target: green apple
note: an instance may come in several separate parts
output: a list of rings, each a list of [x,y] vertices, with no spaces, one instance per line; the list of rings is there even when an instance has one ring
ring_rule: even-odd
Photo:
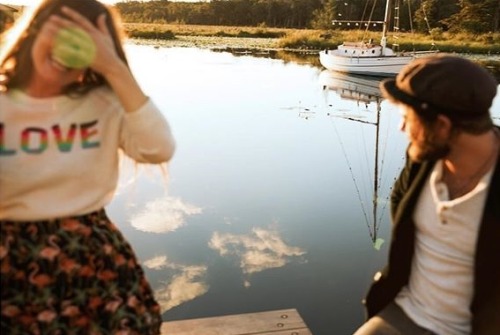
[[[61,28],[56,36],[52,53],[52,57],[61,64],[69,68],[78,69],[83,69],[91,65],[96,55],[96,47],[94,42],[90,35],[82,29],[77,27]]]

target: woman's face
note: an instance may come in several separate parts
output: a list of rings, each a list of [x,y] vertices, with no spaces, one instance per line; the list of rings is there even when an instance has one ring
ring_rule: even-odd
[[[31,54],[33,65],[33,72],[27,88],[29,94],[40,97],[57,95],[62,93],[63,88],[67,85],[76,81],[83,75],[84,70],[70,69],[65,67],[53,59],[52,55],[52,51],[57,34],[60,28],[54,21],[49,18],[42,26],[36,37],[32,47]]]

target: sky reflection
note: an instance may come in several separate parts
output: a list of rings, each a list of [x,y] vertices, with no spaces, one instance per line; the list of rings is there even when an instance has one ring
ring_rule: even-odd
[[[169,261],[166,255],[154,257],[143,262],[144,267],[154,270],[158,270],[169,269],[175,273],[169,279],[161,284],[154,292],[156,300],[160,305],[163,311],[169,310],[183,303],[194,299],[206,293],[209,288],[208,284],[204,281],[207,271],[207,266],[201,265],[187,265],[177,264]]]
[[[187,48],[155,48],[151,46],[128,45],[130,64],[142,86],[168,118],[178,145],[177,150],[166,175],[133,168],[128,175],[122,168],[120,191],[108,208],[111,214],[135,249],[164,312],[164,321],[296,307],[314,334],[351,334],[364,319],[362,300],[375,272],[385,264],[390,238],[388,195],[403,163],[407,139],[397,128],[401,118],[395,106],[377,96],[378,81],[333,76],[315,67],[269,59]],[[498,124],[500,115],[500,97],[491,109]]]
[[[306,253],[303,249],[287,245],[283,240],[278,231],[255,226],[249,234],[241,235],[228,233],[214,232],[208,245],[213,249],[217,250],[221,256],[236,255],[240,260],[240,266],[245,274],[250,274],[262,271],[268,269],[281,267],[292,261],[293,259]]]
[[[202,209],[193,205],[183,202],[180,198],[168,196],[153,200],[145,204],[145,208],[141,211],[131,217],[131,225],[138,230],[146,232],[159,233],[168,233],[176,230],[185,224],[187,217],[201,213]]]

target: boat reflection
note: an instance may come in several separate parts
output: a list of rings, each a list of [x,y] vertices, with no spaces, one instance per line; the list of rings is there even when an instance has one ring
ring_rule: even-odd
[[[382,99],[379,87],[380,82],[385,78],[349,74],[326,70],[325,70],[320,73],[319,78],[320,83],[322,84],[323,90],[328,90],[336,92],[341,97],[344,99],[355,100],[353,101],[368,103],[373,102],[380,103]]]
[[[379,196],[381,178],[379,169],[381,160],[379,151],[380,133],[380,106],[383,99],[380,92],[379,87],[380,82],[385,78],[342,73],[328,70],[323,70],[319,76],[319,81],[322,87],[325,92],[334,92],[344,100],[349,100],[365,104],[367,110],[369,104],[375,103],[376,106],[375,121],[369,121],[365,120],[366,115],[360,114],[352,114],[347,115],[343,114],[329,113],[331,117],[338,117],[356,122],[359,122],[376,126],[374,146],[374,167],[372,181],[371,209],[366,205],[361,196],[359,181],[353,172],[353,168],[344,148],[343,141],[339,138],[354,183],[357,191],[359,200],[369,232],[370,238],[375,249],[378,251],[384,242],[382,238],[378,237],[378,232],[388,201],[388,194],[382,198]],[[380,204],[384,206],[381,214],[379,211]]]

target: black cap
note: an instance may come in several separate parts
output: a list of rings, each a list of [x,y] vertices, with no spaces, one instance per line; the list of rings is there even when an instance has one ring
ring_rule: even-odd
[[[395,78],[387,79],[381,82],[380,86],[383,96],[391,100],[415,107],[417,111],[426,112],[426,110],[435,111],[455,118],[466,119],[471,119],[489,114],[489,110],[497,91],[497,82],[493,75],[479,65],[462,57],[441,54],[433,56],[419,58],[406,65]]]

